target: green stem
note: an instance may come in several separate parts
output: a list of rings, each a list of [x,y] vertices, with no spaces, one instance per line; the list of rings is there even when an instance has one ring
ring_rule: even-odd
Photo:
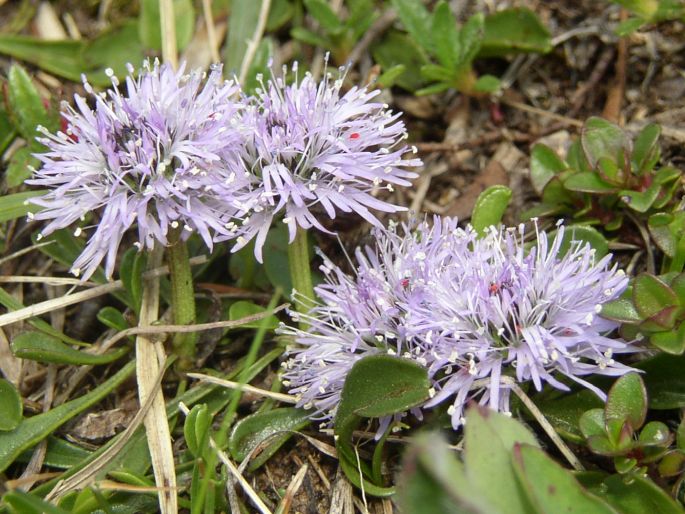
[[[312,281],[309,252],[308,236],[308,232],[298,227],[294,241],[288,247],[288,256],[291,280],[293,287],[299,294],[293,297],[296,301],[297,310],[302,313],[307,313],[313,307],[315,298]],[[306,326],[306,322],[301,324]]]
[[[170,272],[171,290],[171,306],[174,324],[179,325],[192,325],[196,323],[196,310],[192,274],[190,266],[187,246],[185,242],[180,239],[179,234],[175,233],[170,238],[171,244],[167,249],[167,260]],[[176,333],[173,339],[173,345],[174,351],[179,358],[178,367],[183,370],[191,368],[195,357],[197,333]]]

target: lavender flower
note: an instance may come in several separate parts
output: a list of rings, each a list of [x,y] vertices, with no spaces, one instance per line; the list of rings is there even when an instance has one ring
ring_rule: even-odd
[[[72,266],[71,272],[87,279],[106,258],[106,276],[112,275],[118,249],[125,232],[137,221],[137,248],[151,249],[157,243],[167,245],[170,230],[179,229],[183,239],[196,230],[210,249],[215,234],[230,234],[235,224],[231,222],[233,195],[239,183],[231,173],[227,149],[236,144],[239,136],[227,121],[236,117],[237,105],[229,99],[239,90],[234,84],[223,80],[220,67],[214,67],[203,86],[204,73],[198,70],[185,75],[183,66],[177,71],[166,65],[146,63],[136,79],[131,65],[126,82],[127,94],[120,92],[118,79],[108,70],[114,87],[105,93],[95,93],[84,77],[85,90],[92,96],[95,108],[91,109],[84,98],[75,95],[76,110],[65,103],[63,115],[67,123],[66,133],[51,134],[40,128],[45,137],[39,139],[49,150],[38,157],[44,165],[28,183],[49,188],[46,194],[30,201],[44,208],[34,218],[51,221],[41,231],[42,236],[87,219],[92,211],[100,211],[100,219],[92,226],[78,226],[75,236],[91,231],[85,249]]]
[[[284,362],[284,382],[299,399],[298,405],[313,409],[312,416],[330,423],[335,414],[345,378],[355,362],[365,356],[383,353],[415,359],[423,365],[427,365],[426,354],[407,322],[411,306],[423,305],[430,297],[429,282],[436,271],[449,265],[454,251],[463,252],[475,238],[475,232],[458,229],[456,220],[449,217],[439,222],[438,218],[432,228],[424,222],[411,232],[406,224],[399,227],[392,223],[390,229],[376,228],[371,236],[378,242],[376,248],[357,249],[355,276],[348,276],[323,255],[324,263],[321,268],[327,280],[315,289],[321,301],[308,315],[291,312],[293,319],[305,318],[310,327],[306,332],[295,327],[282,325],[279,332],[295,337],[295,344],[289,350],[289,359]]]
[[[613,353],[636,351],[627,342],[607,337],[617,324],[598,316],[600,305],[619,296],[627,284],[627,277],[615,267],[610,267],[610,255],[595,263],[593,249],[576,241],[562,258],[558,256],[565,229],[562,225],[550,244],[545,233],[536,231],[536,242],[529,251],[524,248],[524,228],[493,230],[480,240],[472,229],[458,229],[454,218],[436,219],[432,229],[424,222],[414,230],[376,229],[377,248],[357,252],[356,276],[350,277],[326,261],[323,270],[329,270],[327,282],[316,290],[322,301],[306,318],[311,328],[306,332],[289,326],[281,331],[294,336],[297,344],[290,349],[284,378],[302,406],[313,408],[312,416],[331,423],[346,376],[353,364],[363,356],[384,352],[413,360],[426,367],[432,382],[431,398],[419,407],[425,410],[450,401],[449,412],[455,429],[462,423],[462,410],[471,398],[507,413],[512,382],[531,382],[539,391],[544,383],[565,391],[569,387],[557,377],[564,376],[604,396],[603,392],[581,378],[590,374],[620,375],[632,369],[613,360]]]
[[[527,252],[524,241],[524,228],[522,224],[518,229],[492,229],[484,238],[477,240],[464,252],[454,252],[450,266],[437,274],[431,284],[431,301],[411,309],[409,323],[421,342],[419,346],[431,356],[428,368],[437,394],[423,406],[429,408],[449,400],[452,404],[448,410],[455,428],[461,424],[463,407],[470,398],[480,397],[479,402],[499,411],[508,412],[511,387],[501,377],[507,376],[519,383],[531,382],[539,392],[544,382],[560,390],[570,389],[555,376],[561,375],[584,386],[603,398],[605,393],[580,377],[592,374],[619,376],[632,369],[613,360],[613,354],[637,350],[624,341],[606,337],[618,324],[598,316],[602,304],[619,297],[629,280],[616,266],[610,267],[610,254],[594,263],[594,250],[585,243],[574,241],[563,258],[559,252],[566,228],[560,225],[551,244],[545,233],[536,230],[536,244]]]
[[[401,159],[411,149],[401,144],[407,135],[399,113],[392,114],[385,104],[372,101],[380,92],[354,87],[342,95],[342,80],[333,81],[329,73],[318,85],[309,73],[300,81],[287,86],[283,77],[273,77],[250,99],[248,108],[243,112],[241,124],[251,132],[243,143],[241,157],[244,174],[250,178],[253,187],[241,199],[246,221],[241,228],[234,252],[255,238],[255,256],[262,261],[262,247],[273,219],[281,216],[288,227],[291,243],[299,226],[305,230],[313,227],[328,232],[321,223],[315,208],[323,210],[328,217],[335,218],[338,211],[356,213],[375,225],[380,224],[369,208],[387,212],[397,212],[405,209],[374,197],[374,191],[383,188],[390,190],[396,185],[407,186],[416,174],[402,168],[419,166],[419,159]],[[296,63],[292,71],[297,73]]]

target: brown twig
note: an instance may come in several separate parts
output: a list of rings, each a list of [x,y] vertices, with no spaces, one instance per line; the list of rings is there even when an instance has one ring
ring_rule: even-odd
[[[397,18],[396,12],[392,9],[388,9],[377,19],[365,33],[363,37],[359,40],[348,56],[347,62],[350,67],[354,66],[358,61],[362,55],[375,40],[378,37],[391,27],[394,22]]]
[[[618,42],[617,58],[615,70],[615,80],[609,90],[603,111],[603,117],[615,123],[621,123],[621,108],[625,92],[627,68],[628,38],[622,36]],[[625,21],[628,16],[627,9],[621,9],[621,21]]]

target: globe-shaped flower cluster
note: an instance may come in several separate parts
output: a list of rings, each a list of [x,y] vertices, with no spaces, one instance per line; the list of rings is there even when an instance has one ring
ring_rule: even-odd
[[[511,381],[531,384],[540,391],[545,383],[555,388],[568,391],[568,381],[577,382],[604,397],[604,393],[583,378],[590,374],[621,375],[632,369],[614,360],[614,354],[635,351],[634,345],[607,336],[618,324],[598,316],[602,304],[619,296],[629,280],[606,256],[596,262],[591,246],[573,241],[564,254],[561,250],[567,228],[560,226],[552,240],[536,227],[532,242],[526,242],[524,227],[492,229],[481,238],[471,228],[461,229],[454,218],[436,218],[432,225],[425,221],[412,229],[405,225],[374,230],[375,246],[357,250],[354,275],[345,274],[328,260],[324,261],[325,282],[316,289],[320,301],[305,318],[310,327],[306,330],[282,325],[281,332],[295,338],[282,376],[291,393],[296,395],[301,406],[312,409],[312,417],[332,423],[345,379],[355,362],[365,356],[384,353],[412,360],[426,368],[432,383],[431,398],[419,407],[425,410],[447,402],[454,429],[461,425],[463,408],[472,399],[505,413],[510,410]]]
[[[263,243],[274,218],[283,218],[294,238],[296,227],[324,229],[314,208],[320,205],[327,216],[334,217],[337,211],[354,212],[378,224],[370,209],[394,212],[403,209],[375,196],[381,186],[406,185],[416,174],[402,168],[420,165],[418,159],[401,159],[412,150],[404,143],[406,133],[400,120],[383,105],[372,101],[377,92],[355,87],[343,94],[341,80],[334,81],[329,74],[320,84],[309,75],[289,86],[282,77],[273,77],[253,96],[242,95],[234,82],[223,80],[220,65],[206,73],[147,62],[137,75],[131,66],[123,88],[112,72],[112,89],[99,94],[84,80],[91,101],[76,95],[76,109],[66,104],[63,113],[67,130],[53,134],[41,128],[46,152],[37,156],[43,163],[28,183],[48,189],[46,193],[30,201],[42,208],[33,218],[48,221],[40,236],[77,224],[74,234],[89,237],[84,250],[72,266],[72,272],[86,280],[104,260],[107,277],[113,273],[119,248],[127,230],[137,226],[136,247],[150,249],[197,232],[210,250],[216,241],[233,241],[235,251],[256,237],[255,256],[261,261]]]

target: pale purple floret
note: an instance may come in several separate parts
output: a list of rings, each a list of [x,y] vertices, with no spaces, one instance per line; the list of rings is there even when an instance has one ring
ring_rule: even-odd
[[[594,263],[594,250],[576,241],[562,258],[557,257],[565,230],[562,225],[551,242],[544,232],[536,232],[536,240],[530,250],[524,245],[523,228],[492,230],[479,240],[473,230],[457,229],[455,219],[436,219],[432,229],[424,222],[412,231],[376,230],[378,248],[357,252],[358,266],[354,278],[327,264],[333,271],[317,292],[322,301],[305,319],[311,324],[308,331],[285,327],[284,332],[296,336],[283,375],[302,406],[313,408],[313,417],[332,422],[346,375],[355,361],[370,354],[387,353],[411,359],[426,367],[432,383],[431,398],[419,407],[424,410],[448,402],[453,428],[461,426],[463,408],[472,398],[501,412],[509,412],[510,382],[531,382],[538,391],[544,383],[564,391],[569,387],[558,378],[564,376],[603,396],[603,392],[581,378],[590,374],[621,375],[632,369],[613,360],[613,354],[638,350],[622,340],[606,337],[618,324],[597,316],[601,304],[619,296],[629,280],[616,266],[610,267],[610,255]]]
[[[393,186],[408,186],[417,175],[407,169],[421,165],[418,159],[402,159],[406,154],[416,150],[405,145],[406,131],[398,113],[392,113],[386,105],[373,100],[380,92],[357,87],[341,93],[342,80],[333,80],[330,73],[319,83],[308,73],[300,80],[288,85],[283,77],[273,77],[247,100],[248,105],[242,114],[241,125],[250,132],[243,143],[241,159],[244,173],[253,185],[241,200],[247,220],[241,228],[234,251],[255,239],[255,255],[261,262],[263,244],[273,220],[280,219],[287,224],[291,242],[298,228],[307,229],[313,227],[327,232],[321,221],[322,214],[333,219],[338,212],[355,213],[371,223],[380,224],[370,209],[386,212],[397,212],[405,209],[375,196],[380,189],[392,190]],[[293,65],[293,72],[297,74],[297,65]]]
[[[229,124],[239,108],[231,99],[238,91],[238,87],[222,78],[221,67],[215,66],[207,76],[200,69],[186,74],[183,65],[177,72],[167,65],[146,62],[136,77],[130,64],[125,91],[120,91],[118,79],[109,71],[114,86],[104,93],[96,93],[84,79],[84,85],[94,105],[92,109],[80,95],[75,96],[76,110],[65,103],[63,113],[67,126],[66,133],[51,134],[42,128],[45,137],[39,138],[48,150],[37,156],[44,164],[27,183],[49,189],[46,194],[30,201],[44,208],[34,216],[36,220],[50,220],[41,233],[41,237],[78,222],[75,235],[88,234],[87,246],[71,267],[72,273],[86,280],[104,259],[106,276],[112,275],[119,246],[126,231],[137,223],[137,248],[151,249],[157,243],[167,245],[170,230],[178,229],[183,239],[197,231],[210,249],[216,234],[229,235],[234,226],[231,217],[235,211],[231,206],[238,183],[231,174],[230,151],[238,143],[239,135]],[[97,213],[97,219],[91,220],[90,213]],[[87,219],[93,224],[84,226]]]

